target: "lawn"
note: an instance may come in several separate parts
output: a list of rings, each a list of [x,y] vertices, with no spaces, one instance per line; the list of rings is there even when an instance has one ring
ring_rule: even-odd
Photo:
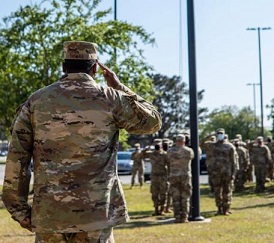
[[[234,193],[233,199],[232,212],[231,216],[214,216],[216,209],[214,202],[214,198],[210,195],[208,185],[201,185],[200,210],[201,214],[205,219],[204,221],[192,222],[185,224],[174,224],[172,212],[163,216],[152,216],[153,208],[149,188],[149,184],[145,184],[144,188],[135,187],[131,190],[129,185],[124,185],[124,190],[131,219],[131,221],[114,229],[116,243],[123,243],[128,242],[132,243],[153,242],[162,242],[166,243],[187,242],[195,243],[212,242],[237,242],[241,243],[274,242],[274,230],[273,232],[274,220],[273,210],[274,202],[274,182],[267,183],[267,188],[266,192],[259,194],[254,194],[254,183],[248,184],[246,190],[242,193]],[[12,220],[1,204],[0,211],[0,242],[8,243],[11,242],[29,243],[34,241],[34,235],[25,230],[20,228],[17,223]]]

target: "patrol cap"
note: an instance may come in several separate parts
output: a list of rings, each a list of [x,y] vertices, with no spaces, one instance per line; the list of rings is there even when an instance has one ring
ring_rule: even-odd
[[[240,134],[236,134],[236,136],[234,136],[238,139],[242,139],[242,135]]]
[[[140,143],[135,143],[134,146],[136,148],[140,148]]]
[[[183,134],[178,134],[176,137],[176,141],[183,141],[184,143],[185,139],[185,135]]]
[[[225,130],[222,128],[220,128],[216,130],[217,135],[219,133],[225,134]]]
[[[65,42],[64,43],[64,59],[89,60],[96,60],[97,58],[96,49],[98,44],[89,42],[81,41],[67,41]]]
[[[262,136],[258,136],[257,139],[259,141],[263,141],[263,137]]]
[[[153,143],[155,144],[153,145],[158,145],[162,144],[162,139],[156,138],[158,139],[154,139]]]

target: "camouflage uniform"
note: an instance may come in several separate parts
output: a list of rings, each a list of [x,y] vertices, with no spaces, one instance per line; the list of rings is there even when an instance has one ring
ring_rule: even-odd
[[[160,150],[156,150],[156,147],[153,152],[149,151],[146,151],[146,156],[148,156],[151,162],[151,186],[150,191],[152,195],[152,199],[155,210],[155,214],[153,215],[162,215],[164,212],[166,198],[167,188],[167,179],[169,167],[167,156],[166,152],[162,150],[161,146],[162,140],[160,139],[155,139],[154,142],[155,148],[158,144]]]
[[[267,174],[267,170],[268,166],[272,166],[271,163],[272,163],[270,150],[267,146],[263,144],[259,145],[258,143],[255,144],[253,143],[249,144],[249,148],[252,158],[254,165],[256,180],[256,187],[255,191],[258,192],[263,192],[265,189],[265,182]],[[258,137],[256,142],[261,142],[262,144],[262,137]]]
[[[211,150],[209,146],[208,146],[206,150],[205,149],[206,157],[206,163],[208,175],[208,181],[210,188],[211,193],[213,193],[214,192],[212,178],[212,168],[214,168],[214,158],[212,148]],[[211,140],[209,141],[204,142],[206,143],[214,143],[216,142],[216,138],[213,136],[211,136]]]
[[[272,162],[269,167],[268,170],[268,177],[271,179],[269,180],[273,180],[273,171],[274,167],[273,169],[274,157],[274,142],[273,142],[271,137],[268,137],[266,145],[267,145],[271,153],[271,158]]]
[[[244,190],[244,184],[246,181],[246,180],[245,176],[249,166],[249,162],[246,150],[236,142],[235,141],[236,151],[238,155],[238,159],[239,169],[237,172],[235,182],[235,191],[239,192],[240,191]]]
[[[179,145],[178,142],[183,141],[184,143],[185,135],[178,135],[176,139],[176,146],[169,149],[167,153],[170,166],[170,172],[169,177],[170,185],[170,189],[172,196],[174,216],[175,218],[175,223],[183,222],[187,222],[189,212],[190,208],[190,199],[192,191],[192,184],[191,165],[191,161],[194,157],[194,153],[192,149],[184,145]]]
[[[154,133],[161,128],[161,118],[155,107],[118,81],[116,88],[99,86],[91,76],[85,73],[69,73],[58,81],[33,93],[23,106],[15,121],[7,159],[2,198],[5,205],[14,220],[21,222],[27,218],[31,218],[31,230],[41,234],[91,232],[111,228],[116,225],[126,223],[129,219],[121,183],[117,174],[116,161],[118,146],[119,130],[125,128],[129,133],[140,134]],[[32,158],[33,158],[34,168],[34,193],[32,207],[28,202],[28,197],[30,178],[28,170]],[[82,51],[80,41],[72,44],[68,43],[65,50],[71,50],[76,53],[73,58],[86,56],[89,50]]]
[[[132,161],[133,159],[133,165],[131,173],[132,175],[131,183],[131,187],[133,187],[135,183],[135,178],[138,172],[138,180],[141,187],[143,186],[144,180],[144,167],[143,154],[140,148],[140,146],[139,144],[135,144],[135,146],[136,150],[132,153],[131,158]]]
[[[170,213],[172,212],[171,208],[172,204],[172,196],[170,190],[170,183],[168,179],[167,182],[166,205],[165,211],[166,213]],[[167,152],[170,147],[171,147],[172,143],[171,139],[165,138],[162,140],[163,144],[163,150]],[[168,173],[169,175],[169,170]]]
[[[212,169],[212,181],[214,189],[214,193],[216,205],[218,208],[217,214],[222,214],[227,215],[230,213],[229,211],[232,200],[233,181],[234,181],[236,173],[238,169],[238,164],[236,151],[235,146],[223,139],[218,141],[214,143],[204,143],[201,145],[204,150],[211,150],[213,155],[215,159]],[[224,129],[218,129],[217,134],[224,134]]]

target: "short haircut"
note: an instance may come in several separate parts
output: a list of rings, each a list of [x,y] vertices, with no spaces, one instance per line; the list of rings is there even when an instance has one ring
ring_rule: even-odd
[[[65,58],[64,65],[66,69],[67,73],[77,73],[81,72],[85,73],[89,73],[92,67],[96,62],[96,60],[86,60],[70,59],[66,59]]]

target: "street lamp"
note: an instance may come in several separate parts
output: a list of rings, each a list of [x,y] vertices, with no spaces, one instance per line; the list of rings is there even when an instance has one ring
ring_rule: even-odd
[[[253,86],[253,96],[254,110],[254,129],[256,129],[256,91],[255,86],[257,85],[261,85],[258,83],[247,83],[247,86]]]
[[[114,0],[114,20],[117,20],[117,0]]]
[[[258,40],[259,58],[259,66],[260,84],[260,91],[261,109],[261,136],[264,136],[264,126],[263,109],[263,92],[262,77],[262,73],[261,56],[261,50],[260,35],[260,31],[263,30],[269,30],[272,28],[268,27],[264,27],[262,28],[259,27],[255,28],[247,28],[247,30],[249,30],[256,31],[257,29],[258,35]]]

